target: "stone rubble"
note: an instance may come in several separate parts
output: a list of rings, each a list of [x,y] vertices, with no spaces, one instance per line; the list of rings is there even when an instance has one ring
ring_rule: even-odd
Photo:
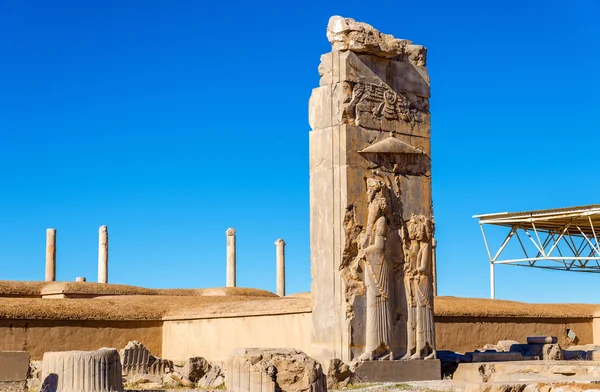
[[[328,368],[327,379],[327,389],[341,389],[348,386],[352,379],[352,371],[349,365],[345,364],[344,362],[339,359],[335,358],[335,359],[330,360]]]
[[[273,391],[323,392],[327,390],[326,382],[321,365],[316,361],[301,351],[293,349],[272,349],[242,348],[232,352],[227,363],[227,390],[239,392],[252,390]]]

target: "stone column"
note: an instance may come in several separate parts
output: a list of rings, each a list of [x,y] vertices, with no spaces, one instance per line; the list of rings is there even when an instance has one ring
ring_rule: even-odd
[[[45,277],[45,281],[56,281],[56,229],[50,228],[46,230],[46,258]]]
[[[276,294],[282,297],[286,296],[285,295],[285,246],[286,244],[284,240],[281,238],[275,241],[276,251]]]
[[[119,354],[116,349],[102,348],[95,351],[81,351],[47,352],[43,354],[42,375],[43,382],[41,391],[58,391],[97,392],[101,391],[120,392],[124,391],[122,368]]]
[[[98,264],[98,283],[108,283],[108,233],[107,226],[104,225],[99,227]]]
[[[433,227],[430,148],[429,78],[426,66],[426,49],[409,41],[381,33],[368,24],[334,15],[329,22],[326,35],[332,46],[331,52],[322,55],[318,71],[321,77],[309,100],[310,192],[310,239],[312,284],[313,356],[323,364],[336,357],[347,363],[358,360],[398,358],[407,352],[407,340],[426,339],[433,347],[432,330],[417,331],[408,337],[408,331],[422,326],[408,319],[409,315],[424,315],[430,322],[433,315],[429,299],[433,293],[431,273],[431,242]],[[422,350],[414,357],[423,357],[429,353]],[[409,312],[406,296],[411,297]]]
[[[234,228],[230,228],[226,231],[227,241],[227,256],[226,279],[226,287],[236,287],[236,231]]]

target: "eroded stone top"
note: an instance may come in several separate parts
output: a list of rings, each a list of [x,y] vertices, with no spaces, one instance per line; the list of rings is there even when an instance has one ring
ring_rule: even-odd
[[[416,65],[422,66],[426,66],[426,48],[420,45],[413,45],[411,41],[397,38],[389,34],[385,34],[380,32],[369,24],[362,22],[358,22],[353,19],[339,16],[332,16],[329,21],[327,28],[327,37],[334,50],[344,51],[349,50],[354,52],[374,55],[385,58],[407,57],[410,62]]]

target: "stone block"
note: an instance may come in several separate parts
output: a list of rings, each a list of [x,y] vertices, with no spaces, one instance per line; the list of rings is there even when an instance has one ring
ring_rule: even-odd
[[[0,351],[0,390],[10,392],[25,391],[29,370],[29,366],[30,356],[28,352],[22,351]]]
[[[498,383],[517,382],[558,382],[580,380],[596,380],[600,375],[600,363],[589,361],[584,362],[554,361],[535,360],[535,361],[502,362],[478,363],[460,363],[452,378],[456,381],[465,382],[494,382]]]
[[[280,391],[323,392],[327,391],[325,376],[319,363],[301,351],[293,349],[263,349],[248,348],[234,350],[229,357],[227,364],[227,376],[226,383],[228,391],[237,392],[248,392],[252,391],[269,392]]]
[[[471,354],[472,362],[491,362],[514,361],[520,361],[524,359],[520,352],[475,352]]]
[[[47,392],[123,392],[122,369],[119,354],[116,349],[103,348],[96,351],[82,351],[48,352],[43,355],[43,380],[42,391]]]
[[[529,336],[531,337],[527,337],[527,344],[556,344],[558,341],[557,337],[547,336]]]
[[[0,351],[0,381],[7,382],[26,381],[28,375],[30,356],[28,352],[22,351]]]
[[[361,362],[356,368],[354,372],[354,380],[360,382],[395,382],[416,381],[441,380],[441,365],[439,360],[430,360],[384,361],[369,361]]]

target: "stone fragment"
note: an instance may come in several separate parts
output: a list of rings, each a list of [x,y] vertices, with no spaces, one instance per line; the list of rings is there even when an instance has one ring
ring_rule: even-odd
[[[29,371],[27,379],[27,383],[26,383],[28,391],[39,391],[41,387],[43,379],[42,376],[42,368],[43,364],[42,361],[31,361],[29,364]]]
[[[169,377],[177,383],[175,384],[188,388],[194,387],[195,383],[191,382],[190,380],[183,377],[179,374],[175,372],[164,376],[164,378]],[[168,381],[170,382],[164,382],[164,384],[168,385],[172,382]]]
[[[527,344],[554,344],[558,342],[558,341],[557,337],[547,336],[529,336],[531,337],[527,337]]]
[[[198,387],[204,388],[215,387],[214,383],[216,382],[219,377],[224,377],[223,371],[220,365],[215,363],[210,363],[210,371],[201,378],[198,383]]]
[[[173,387],[177,387],[181,385],[180,380],[181,382],[181,378],[176,375],[172,374],[165,374],[162,378],[162,383],[163,387],[171,388]]]
[[[120,351],[121,360],[123,364],[123,374],[126,376],[132,374],[147,374],[162,375],[173,372],[173,365],[172,361],[153,356],[146,348],[143,344],[137,341],[130,341],[125,348]]]
[[[332,16],[329,21],[327,28],[327,37],[332,46],[333,50],[338,50],[343,51],[350,50],[354,52],[374,55],[385,58],[392,58],[405,55],[408,52],[409,59],[413,59],[421,65],[425,65],[425,57],[426,49],[418,45],[412,45],[412,41],[396,38],[391,35],[381,33],[370,25],[363,22],[358,22],[350,18],[344,18],[340,16]],[[411,47],[407,49],[410,44]]]
[[[42,390],[47,391],[74,392],[123,392],[122,369],[117,349],[102,348],[96,351],[77,351],[55,352],[46,352],[43,357],[43,380]]]
[[[512,340],[499,340],[496,346],[497,350],[502,351],[510,351],[510,349],[513,345],[517,344],[518,346],[519,342]]]
[[[285,391],[298,391],[323,392],[327,390],[325,376],[319,363],[301,351],[293,349],[260,349],[247,348],[234,350],[229,357],[227,365],[227,386],[229,391],[248,391],[253,390],[274,391],[278,390]]]
[[[335,359],[330,360],[328,369],[327,378],[327,389],[341,389],[344,387],[346,387],[351,380],[352,372],[349,366],[339,359],[335,358]]]
[[[0,351],[0,391],[21,391],[25,390],[31,365],[29,364],[30,356],[28,352],[22,351]]]
[[[192,382],[193,383],[197,383],[203,377],[211,370],[211,365],[205,358],[201,357],[194,357],[186,359],[186,360],[183,366],[182,377]]]
[[[158,375],[145,374],[141,373],[137,373],[133,374],[130,374],[127,378],[128,382],[135,385],[137,384],[160,383],[162,382],[162,376]]]

